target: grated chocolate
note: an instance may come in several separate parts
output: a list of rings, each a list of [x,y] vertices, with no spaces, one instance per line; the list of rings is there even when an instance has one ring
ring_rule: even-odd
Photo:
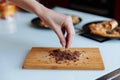
[[[67,61],[71,61],[75,62],[79,60],[79,55],[80,57],[81,52],[77,51],[73,51],[67,50],[61,51],[60,49],[56,49],[49,52],[51,53],[48,55],[52,57],[55,58],[55,62],[60,64],[60,61],[64,61],[66,64]]]

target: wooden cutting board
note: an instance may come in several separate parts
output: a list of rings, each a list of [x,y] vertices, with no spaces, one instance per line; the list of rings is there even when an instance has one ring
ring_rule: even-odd
[[[100,56],[100,52],[98,48],[67,48],[69,49],[61,48],[51,48],[37,47],[33,47],[29,53],[28,54],[24,62],[23,67],[25,69],[65,69],[80,70],[104,70],[104,66],[101,55]],[[81,53],[79,57],[79,59],[77,62],[71,61],[67,61],[69,62],[64,63],[64,61],[59,64],[57,63],[56,62],[54,57],[51,57],[49,52],[53,50],[57,50],[55,49],[59,49],[63,51],[65,50],[76,51],[82,52]]]

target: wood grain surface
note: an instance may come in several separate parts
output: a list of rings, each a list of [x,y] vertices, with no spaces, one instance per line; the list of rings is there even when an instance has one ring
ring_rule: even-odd
[[[69,49],[61,48],[50,48],[46,47],[48,48],[42,47],[33,47],[29,53],[28,54],[23,64],[23,69],[62,69],[66,70],[64,69],[70,70],[68,69],[73,70],[104,70],[104,66],[101,55],[100,56],[100,52],[98,48],[67,48]],[[62,62],[61,64],[56,63],[54,58],[52,58],[48,55],[50,54],[49,51],[54,50],[56,49],[59,49],[65,51],[63,50],[78,51],[82,53],[79,57],[79,60],[76,62],[70,61],[66,63]]]

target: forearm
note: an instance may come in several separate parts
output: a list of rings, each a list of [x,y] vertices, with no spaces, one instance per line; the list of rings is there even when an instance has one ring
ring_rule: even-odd
[[[47,9],[46,7],[45,7],[41,4],[35,0],[8,0],[14,3],[18,6],[24,9],[34,13],[40,17],[44,14]]]

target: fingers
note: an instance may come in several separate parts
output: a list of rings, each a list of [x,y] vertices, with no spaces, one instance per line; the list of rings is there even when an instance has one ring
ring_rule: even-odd
[[[65,15],[65,19],[63,23],[62,24],[61,26],[61,21],[56,22],[59,24],[57,24],[53,22],[53,24],[51,24],[51,27],[57,35],[59,39],[62,46],[66,48],[69,48],[73,40],[75,33],[72,21],[71,17],[68,16],[67,18]],[[66,30],[67,33],[66,38],[64,35]],[[56,19],[55,21],[57,21]],[[59,18],[59,20],[60,20],[60,19]],[[52,23],[52,22],[51,21],[51,23]]]
[[[54,30],[58,37],[62,46],[65,47],[66,43],[66,41],[64,35],[64,31],[63,33],[61,29],[58,29],[62,27],[57,27],[57,29],[54,29]]]
[[[64,47],[69,48],[73,40],[75,33],[74,28],[72,23],[72,19],[69,17],[67,21],[66,19],[66,26],[65,24],[67,33],[66,40],[66,46]]]
[[[72,43],[74,36],[74,34],[67,34],[66,39],[66,46],[64,47],[69,48]]]

